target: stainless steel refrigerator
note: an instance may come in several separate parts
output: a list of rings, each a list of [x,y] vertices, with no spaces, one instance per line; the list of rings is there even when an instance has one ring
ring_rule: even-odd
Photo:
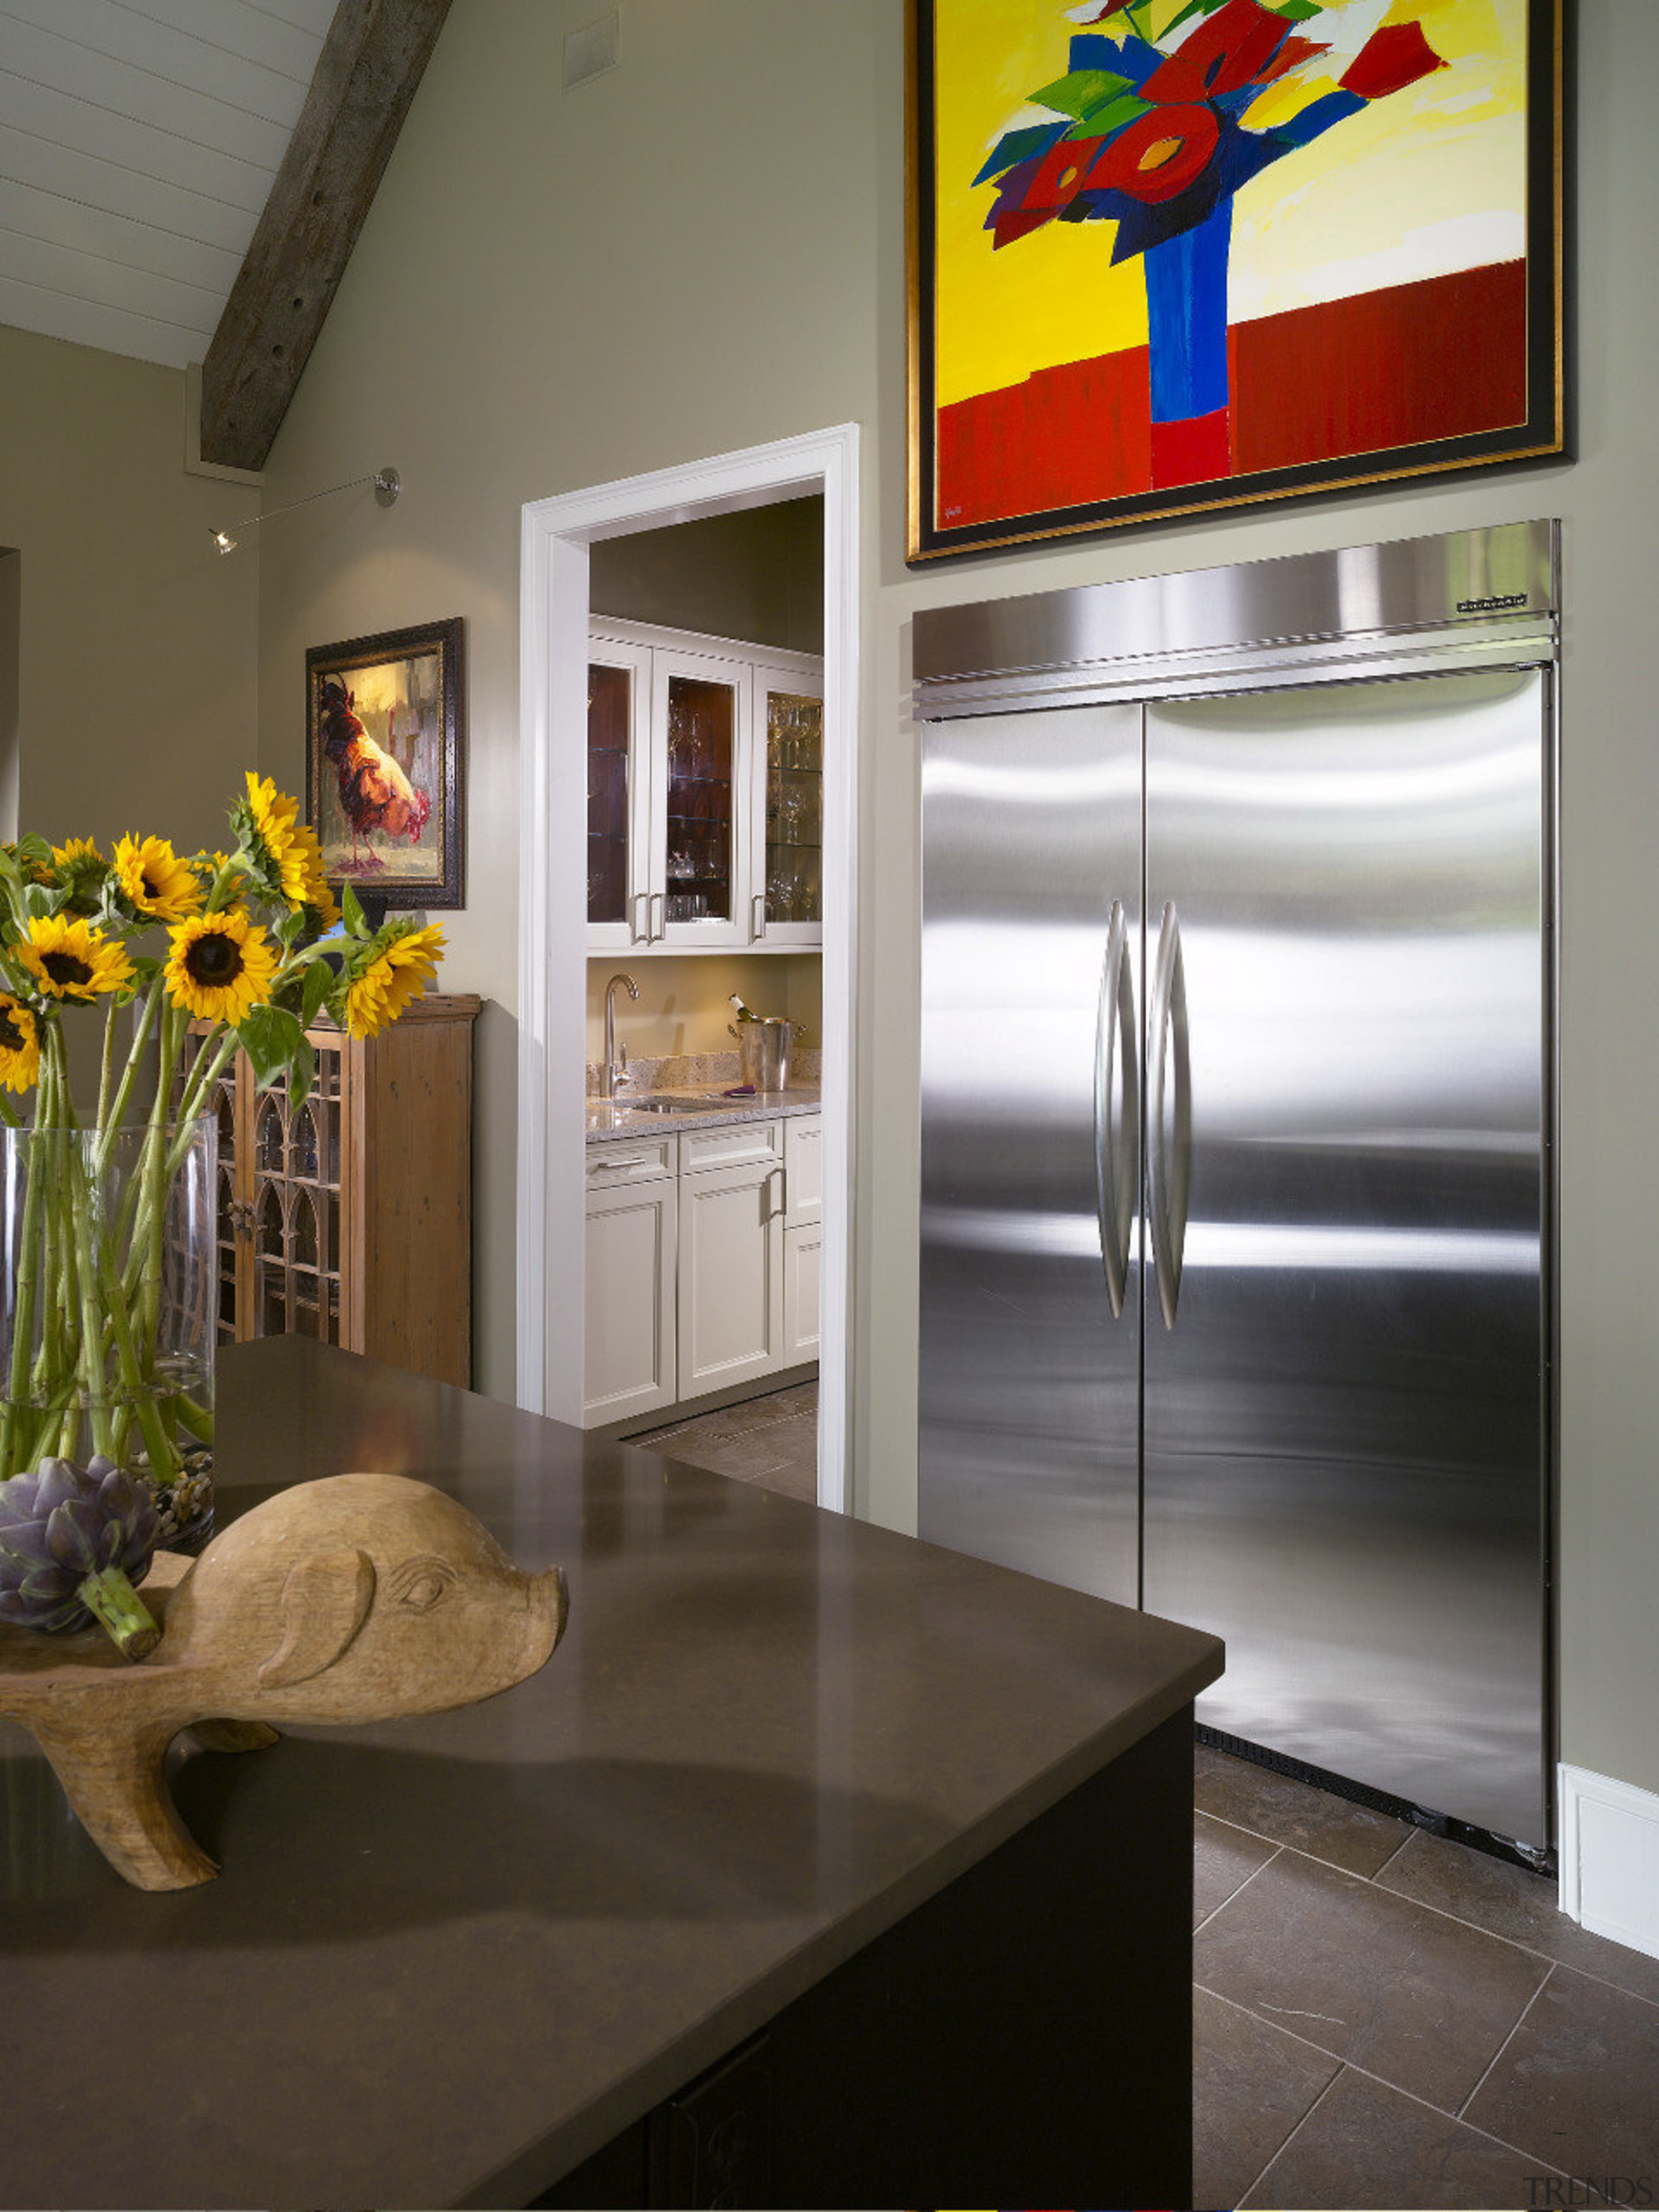
[[[924,724],[921,1527],[925,1537],[1222,1633],[1229,1665],[1198,1717],[1222,1735],[1544,1853],[1551,1843],[1550,1597],[1553,848],[1558,544],[1542,523],[933,611],[916,618],[917,708]]]

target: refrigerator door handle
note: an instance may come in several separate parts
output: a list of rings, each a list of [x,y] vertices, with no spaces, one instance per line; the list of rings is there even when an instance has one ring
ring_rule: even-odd
[[[1188,1016],[1180,925],[1175,903],[1165,904],[1160,928],[1149,1041],[1148,1161],[1154,1262],[1160,1305],[1166,1329],[1174,1328],[1179,1303],[1187,1224],[1191,1154],[1191,1091]],[[1165,1075],[1173,1057],[1174,1076],[1170,1112],[1165,1112]]]
[[[1110,913],[1097,1006],[1095,1072],[1094,1130],[1097,1209],[1108,1296],[1114,1320],[1121,1318],[1127,1293],[1138,1170],[1134,1154],[1139,1118],[1135,1014],[1127,920],[1121,901],[1114,900]],[[1113,1122],[1115,1063],[1121,1050],[1123,1103],[1120,1121]],[[1130,1155],[1126,1163],[1119,1160],[1120,1141]]]

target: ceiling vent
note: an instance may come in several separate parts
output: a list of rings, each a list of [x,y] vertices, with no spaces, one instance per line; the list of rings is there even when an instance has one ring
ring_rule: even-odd
[[[563,88],[567,91],[616,67],[618,60],[619,38],[619,9],[613,8],[607,15],[586,27],[566,35],[563,51]]]

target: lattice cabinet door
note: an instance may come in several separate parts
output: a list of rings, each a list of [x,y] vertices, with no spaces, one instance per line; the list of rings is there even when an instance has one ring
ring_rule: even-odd
[[[254,1099],[252,1115],[252,1153],[251,1177],[252,1303],[246,1334],[262,1336],[299,1334],[336,1345],[342,1342],[343,1258],[341,1123],[343,1039],[315,1036],[316,1081],[311,1095],[296,1107],[290,1099],[286,1083],[280,1081]]]
[[[239,1054],[216,1086],[210,1103],[219,1121],[218,1256],[220,1342],[300,1333],[464,1386],[470,1379],[470,1200],[471,1033],[479,1001],[451,995],[418,1001],[395,1027],[366,1045],[322,1023],[307,1033],[317,1057],[313,1093],[295,1106],[283,1082],[259,1093],[245,1055]]]

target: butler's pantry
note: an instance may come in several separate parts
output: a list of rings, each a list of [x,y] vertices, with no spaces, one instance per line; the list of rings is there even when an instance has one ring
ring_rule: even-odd
[[[823,1207],[821,1085],[823,802],[823,501],[810,497],[612,538],[592,547],[587,642],[584,1323],[583,1425],[805,1498],[817,1497],[817,1395]]]

